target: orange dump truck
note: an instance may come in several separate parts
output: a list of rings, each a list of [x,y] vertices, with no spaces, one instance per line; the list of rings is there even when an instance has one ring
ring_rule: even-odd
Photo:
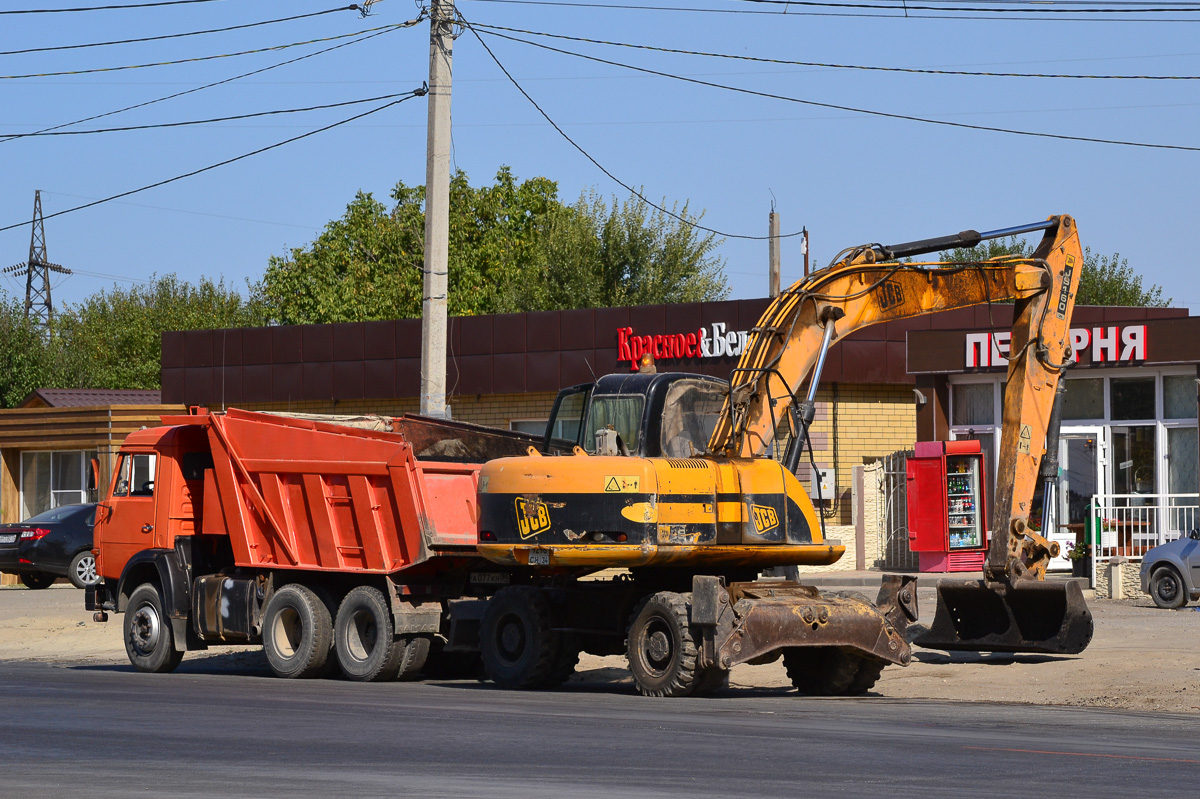
[[[97,514],[94,538],[101,583],[88,589],[85,604],[103,622],[109,610],[123,613],[124,639],[130,662],[141,671],[160,672],[174,670],[186,650],[205,649],[211,644],[262,644],[272,668],[279,676],[302,677],[340,670],[356,680],[412,678],[425,667],[464,668],[476,654],[454,651],[456,638],[475,642],[485,597],[512,577],[476,554],[476,489],[480,463],[493,457],[523,453],[537,439],[459,423],[410,417],[370,417],[340,422],[232,410],[162,418],[165,426],[132,433],[121,448],[108,493]]]

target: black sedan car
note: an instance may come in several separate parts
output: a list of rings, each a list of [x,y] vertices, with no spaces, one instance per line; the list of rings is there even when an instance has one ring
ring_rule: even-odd
[[[58,577],[66,576],[76,587],[82,588],[97,582],[96,564],[92,549],[96,504],[90,503],[61,506],[37,515],[18,523],[0,525],[0,572],[16,574],[24,585],[32,589],[48,588]]]

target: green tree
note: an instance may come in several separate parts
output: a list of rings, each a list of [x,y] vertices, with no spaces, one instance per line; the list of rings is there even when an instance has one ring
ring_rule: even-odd
[[[1122,259],[1115,251],[1110,258],[1094,253],[1088,248],[1084,249],[1084,267],[1076,303],[1082,305],[1149,307],[1168,307],[1172,298],[1163,299],[1163,288],[1155,283],[1143,289],[1143,278],[1132,270],[1126,259]]]
[[[69,304],[57,315],[53,338],[48,343],[50,368],[46,370],[43,384],[64,388],[152,389],[160,387],[162,332],[171,331],[260,325],[266,320],[256,303],[247,300],[221,280],[202,278],[195,284],[182,280],[175,273],[162,276],[152,276],[148,282],[128,289],[117,287],[97,292],[76,305]]]
[[[464,171],[453,174],[450,189],[448,304],[451,315],[462,315],[719,298],[728,295],[712,236],[697,237],[695,228],[633,200],[611,207],[593,195],[584,195],[571,207],[559,202],[556,182],[539,177],[519,182],[508,167],[502,167],[491,186],[472,188]],[[395,203],[390,211],[370,194],[359,192],[341,218],[330,222],[312,244],[272,258],[254,292],[276,322],[291,324],[420,316],[423,284],[424,187],[410,187],[401,182],[390,194]]]
[[[54,371],[51,344],[41,333],[39,329],[26,319],[23,304],[0,288],[0,362],[5,365],[0,371],[0,407],[12,408],[33,390],[47,385]]]
[[[1172,302],[1170,298],[1163,299],[1161,286],[1153,284],[1143,289],[1143,279],[1115,252],[1110,258],[1094,253],[1086,246],[1076,305],[1150,307],[1166,307]],[[947,261],[971,261],[1011,255],[1030,257],[1034,249],[1033,245],[1014,236],[1007,239],[991,239],[972,248],[960,248],[940,253],[940,259]]]

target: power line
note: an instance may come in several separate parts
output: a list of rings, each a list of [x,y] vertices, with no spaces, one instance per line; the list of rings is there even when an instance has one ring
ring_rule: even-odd
[[[410,93],[401,93],[334,103],[287,109],[280,109],[206,119],[136,125],[97,129],[60,131],[41,133],[22,134],[26,137],[35,136],[64,136],[97,134],[180,127],[240,120],[260,117],[304,112],[342,107],[404,96]],[[0,134],[1,135],[14,137],[21,134]]]
[[[220,28],[122,40],[32,48],[4,52],[0,52],[0,56],[71,50],[107,46],[148,42],[166,40],[201,35],[226,32],[315,17],[350,10],[357,10],[357,6],[352,5],[322,11],[275,19]]]
[[[338,40],[359,36],[365,33],[397,29],[410,26],[408,23],[398,23],[335,36],[312,39],[305,41],[235,52],[168,61],[101,68],[16,75],[0,75],[0,80],[62,76],[110,72],[200,62],[218,59],[282,50],[305,45]]]
[[[0,11],[0,15],[16,15],[96,11],[105,10],[121,10],[180,5],[220,1],[218,0],[161,0],[157,2],[153,2],[137,4],[128,4],[70,8],[50,9],[32,9]]]
[[[356,115],[305,133],[220,162],[134,189],[47,215],[43,218],[52,218],[88,208],[155,188],[190,177],[251,157],[352,122],[427,93],[427,86],[413,91],[402,97]],[[0,227],[0,232],[22,227],[26,223],[22,222]]]
[[[49,127],[34,132],[14,135],[0,140],[0,144],[15,139],[49,132],[137,109],[236,81],[346,47],[377,37],[401,28],[411,27],[419,23],[425,17],[423,12],[416,18],[400,25],[365,35],[361,37],[291,59],[235,76],[118,109]]]
[[[570,51],[492,31],[484,31],[488,35],[587,60],[711,88],[716,88],[764,98],[891,119],[965,129],[1041,138],[1145,148],[1200,152],[1200,147],[1180,145],[1140,142],[1029,131],[933,119],[802,99],[716,83],[632,65]],[[472,27],[472,33],[479,34]]]
[[[115,204],[148,209],[235,221],[288,227],[312,231],[321,225],[306,225],[243,217],[192,210],[183,209],[140,203],[113,201]],[[51,190],[45,192],[51,197],[58,196],[89,200],[101,199],[89,196]]]
[[[890,13],[868,12],[795,10],[787,5],[777,11],[740,8],[687,7],[679,6],[653,6],[606,2],[573,2],[569,0],[474,0],[480,2],[553,7],[603,9],[667,12],[702,13],[733,15],[809,16],[846,18],[960,20],[990,20],[1002,17],[988,17],[971,14],[938,13],[926,14],[915,13],[900,6],[889,7]],[[1131,19],[1108,17],[1071,18],[1071,21],[1082,22],[1147,23],[1200,22],[1197,18],[1159,18]],[[1013,19],[1021,21],[1065,21],[1062,17],[1025,16]]]
[[[571,41],[658,52],[791,66],[801,66],[834,69],[876,71],[884,72],[959,76],[1115,80],[1200,80],[1200,76],[1128,75],[1100,75],[1033,73],[1009,73],[890,67],[797,61],[679,49],[587,38],[478,23],[474,23],[477,27],[488,30],[497,30]]]
[[[469,29],[499,68],[514,86],[562,137],[609,178],[648,205],[665,214],[696,229],[727,238],[754,240],[767,240],[770,236],[754,236],[728,233],[702,225],[650,200],[643,194],[619,178],[601,164],[580,145],[573,140],[540,106],[525,90],[507,70],[470,22],[459,13],[458,17],[460,22]],[[788,238],[801,235],[803,231],[798,231],[784,235],[777,238]],[[502,34],[492,33],[490,35],[510,38]]]
[[[1157,6],[1109,8],[1096,6],[1089,8],[1026,8],[1004,7],[993,8],[974,6],[939,6],[898,3],[834,2],[830,0],[739,0],[744,2],[768,5],[882,10],[895,11],[915,10],[930,11],[948,11],[995,14],[1021,13],[1068,14],[1129,14],[1152,13],[1179,13],[1200,11],[1200,6],[1194,3],[1177,6]],[[1055,7],[1062,4],[1055,2]],[[948,3],[954,0],[943,0]]]

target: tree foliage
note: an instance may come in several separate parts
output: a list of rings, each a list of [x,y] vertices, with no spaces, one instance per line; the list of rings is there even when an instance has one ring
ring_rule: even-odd
[[[694,226],[649,207],[637,198],[610,205],[594,194],[586,194],[569,207],[558,200],[556,183],[541,177],[520,181],[504,166],[491,186],[472,187],[462,170],[452,176],[450,190],[448,305],[452,316],[611,305],[717,299],[728,295],[713,235],[700,236]],[[390,195],[395,204],[390,210],[367,193],[358,193],[341,218],[330,222],[310,246],[293,248],[287,256],[273,256],[253,292],[275,321],[287,324],[417,317],[421,312],[424,260],[424,186],[410,187],[400,181]],[[690,220],[686,205],[679,215]]]
[[[1084,259],[1076,305],[1146,307],[1167,307],[1172,298],[1163,299],[1163,288],[1155,283],[1144,289],[1142,276],[1138,274],[1115,252],[1110,258],[1092,252],[1089,246],[1084,248]],[[960,248],[940,253],[940,259],[947,261],[971,261],[1011,255],[1027,257],[1032,255],[1035,246],[1014,236],[1007,239],[991,239],[972,248]]]
[[[170,274],[152,277],[145,285],[98,291],[77,305],[67,304],[55,314],[53,327],[49,335],[26,320],[22,304],[6,294],[0,296],[0,357],[7,366],[0,374],[0,403],[11,408],[36,388],[69,388],[152,389],[160,388],[161,356],[161,334],[166,331],[259,325],[265,320],[257,306],[220,281],[203,278],[195,285]]]

